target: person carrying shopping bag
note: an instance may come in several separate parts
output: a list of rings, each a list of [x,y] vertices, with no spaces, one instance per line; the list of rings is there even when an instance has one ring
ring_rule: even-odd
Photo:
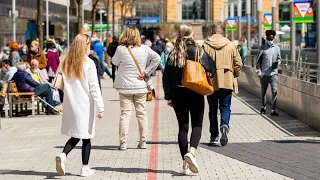
[[[149,47],[141,44],[140,34],[137,28],[133,27],[125,29],[120,38],[119,45],[112,59],[112,63],[119,68],[115,79],[114,86],[119,93],[120,99],[120,107],[121,111],[119,129],[119,139],[120,143],[119,150],[126,150],[128,145],[126,145],[129,129],[129,123],[131,115],[132,105],[134,105],[139,126],[140,141],[137,148],[145,149],[147,148],[146,141],[147,141],[148,123],[146,111],[146,93],[148,92],[145,80],[158,66],[160,62],[160,56]],[[139,71],[139,67],[142,72],[141,75]]]
[[[103,117],[104,105],[99,86],[96,67],[94,62],[88,57],[90,50],[90,36],[83,34],[78,34],[73,41],[69,51],[66,57],[62,62],[58,69],[59,75],[62,74],[64,93],[64,111],[67,113],[63,113],[61,130],[61,134],[71,137],[67,142],[61,154],[56,157],[56,170],[59,175],[65,175],[66,171],[66,162],[68,153],[75,147],[78,142],[82,139],[82,166],[80,176],[91,176],[96,173],[88,166],[91,148],[91,140],[95,135],[95,120],[97,116],[100,120]]]

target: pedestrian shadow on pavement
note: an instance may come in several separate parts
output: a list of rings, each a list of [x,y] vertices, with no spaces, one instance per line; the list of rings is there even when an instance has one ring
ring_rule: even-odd
[[[150,141],[152,142],[147,142],[147,144],[152,144],[167,145],[175,145],[179,143],[175,141],[162,141],[154,142]]]
[[[60,179],[62,178],[59,178],[63,176],[59,176],[56,172],[47,172],[31,171],[14,170],[0,170],[0,175],[13,175],[30,176],[43,176],[47,177],[43,179]],[[66,176],[78,176],[70,173],[66,173]]]
[[[144,168],[121,168],[103,167],[94,167],[91,169],[94,169],[98,171],[111,171],[123,173],[148,173],[165,174],[172,174],[173,176],[177,176],[182,174],[172,170],[156,170]]]
[[[112,150],[110,151],[114,150],[118,150],[118,147],[120,146],[92,146],[91,149],[100,150]],[[65,147],[63,146],[55,146],[54,148],[62,149]],[[77,146],[73,149],[82,149],[82,148],[81,146]]]
[[[299,120],[278,109],[277,110],[280,116],[271,116],[270,114],[270,106],[268,103],[267,108],[269,111],[266,115],[261,115],[264,118],[271,123],[277,128],[288,135],[289,136],[309,136],[320,137],[320,132],[309,126],[305,124]],[[261,99],[250,93],[242,89],[243,90],[239,90],[239,94],[235,95],[235,97],[245,104],[250,108],[256,112],[256,115],[260,115],[261,102]]]

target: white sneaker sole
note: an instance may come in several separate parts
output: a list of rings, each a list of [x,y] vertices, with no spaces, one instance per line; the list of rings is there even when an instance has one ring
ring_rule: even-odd
[[[80,174],[81,177],[87,177],[95,175],[95,173],[91,173],[93,174]]]
[[[58,175],[63,176],[65,175],[65,170],[62,168],[61,163],[62,165],[61,161],[62,161],[60,157],[58,156],[56,156],[56,170],[58,174]]]
[[[189,166],[189,170],[190,168],[191,172],[196,173],[200,172],[199,171],[198,167],[197,167],[189,156],[185,156],[184,159],[187,163]]]

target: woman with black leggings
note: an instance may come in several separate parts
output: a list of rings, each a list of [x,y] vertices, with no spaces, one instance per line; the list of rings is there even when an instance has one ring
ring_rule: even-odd
[[[59,175],[65,175],[66,170],[65,163],[66,165],[67,156],[82,138],[82,167],[80,171],[80,176],[91,176],[96,173],[89,167],[89,160],[91,148],[91,140],[89,140],[95,136],[95,119],[97,116],[100,120],[103,116],[104,106],[98,81],[96,65],[86,54],[90,51],[90,36],[83,34],[78,34],[75,38],[69,51],[65,59],[61,64],[60,68],[63,76],[64,94],[64,112],[62,117],[61,134],[71,137],[67,142],[61,154],[56,157],[56,170]]]
[[[195,156],[195,152],[201,139],[204,109],[204,96],[188,89],[182,86],[183,70],[186,60],[195,60],[196,50],[200,51],[202,55],[200,61],[206,71],[213,75],[215,72],[215,67],[214,62],[207,53],[202,50],[194,40],[193,33],[191,26],[183,24],[179,27],[178,36],[174,48],[169,56],[163,75],[163,85],[165,93],[165,98],[168,102],[168,105],[173,107],[178,121],[179,127],[178,141],[181,155],[183,160],[183,166],[182,173],[187,175],[191,173],[190,170],[194,173],[198,173],[199,171]],[[190,113],[191,119],[192,130],[190,142],[190,150],[188,146],[189,113]]]

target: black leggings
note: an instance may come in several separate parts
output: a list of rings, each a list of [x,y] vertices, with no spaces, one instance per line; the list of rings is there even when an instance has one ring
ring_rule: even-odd
[[[172,101],[173,105],[179,125],[179,129],[178,140],[180,151],[182,158],[184,158],[184,156],[188,151],[188,141],[189,119],[189,111],[191,116],[192,134],[191,132],[190,147],[197,148],[199,144],[201,137],[202,133],[202,129],[204,110],[204,96],[198,94],[186,88],[182,87],[178,87],[173,89],[172,94]]]
[[[90,155],[91,147],[91,143],[90,139],[82,139],[83,142],[82,147],[82,161],[83,165],[88,165]],[[63,150],[63,154],[64,153],[67,155],[77,144],[80,140],[81,139],[71,137],[67,142]]]

